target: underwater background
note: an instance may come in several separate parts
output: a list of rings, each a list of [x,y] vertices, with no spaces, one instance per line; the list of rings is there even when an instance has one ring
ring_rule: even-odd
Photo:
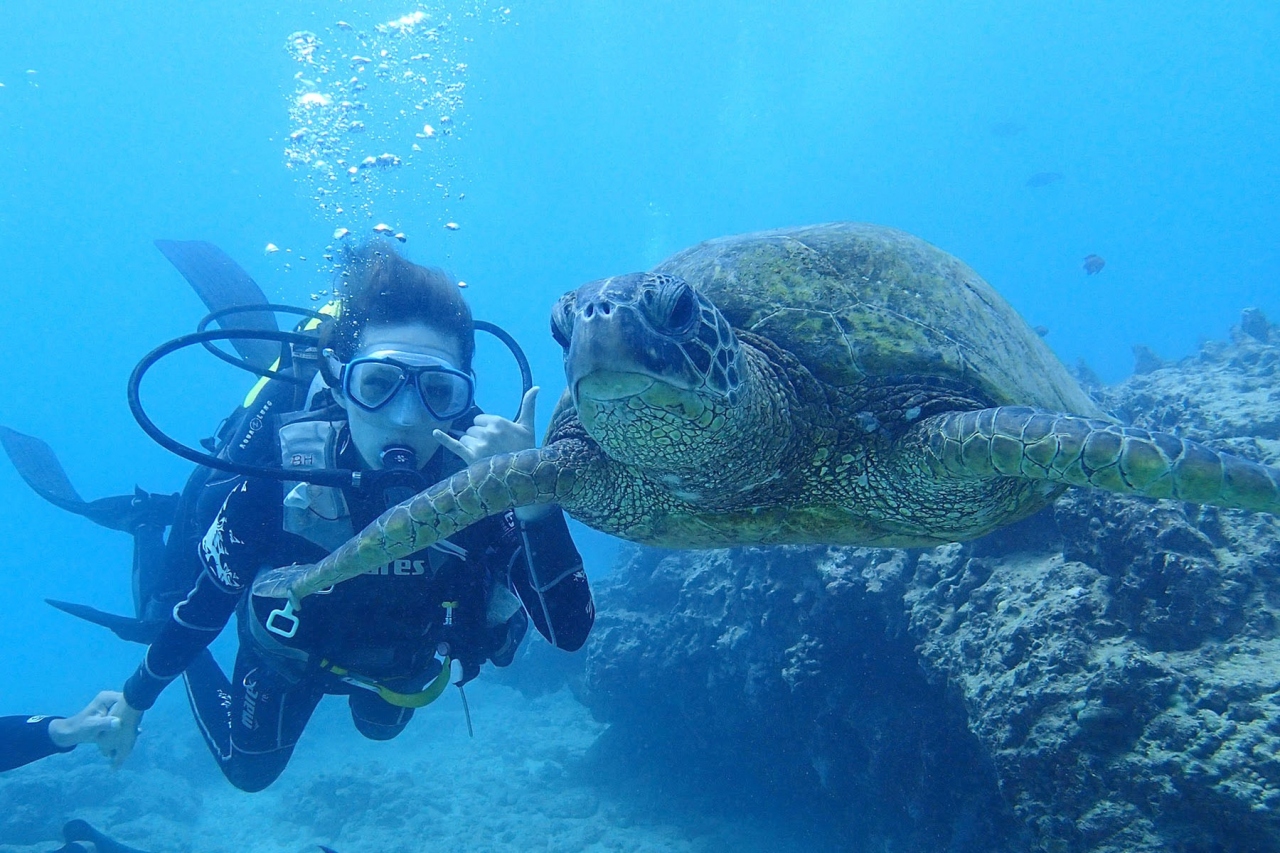
[[[0,7],[0,230],[8,244],[0,271],[6,368],[0,371],[0,423],[49,442],[84,497],[179,489],[191,466],[153,445],[130,418],[123,391],[131,368],[151,347],[194,328],[204,309],[152,240],[207,239],[237,259],[273,300],[309,306],[329,290],[334,252],[383,223],[405,236],[404,253],[461,278],[476,317],[501,324],[523,344],[541,387],[540,427],[564,385],[558,350],[548,335],[549,307],[561,293],[591,279],[647,268],[676,250],[714,236],[835,220],[875,222],[912,232],[964,260],[1006,297],[1069,366],[1082,362],[1108,384],[1131,375],[1136,344],[1177,360],[1228,329],[1250,305],[1280,317],[1280,7],[1268,2],[1215,3],[679,2],[414,2],[4,3]],[[228,850],[262,836],[258,850],[301,850],[312,840],[350,850],[429,849],[432,838],[388,841],[386,808],[336,793],[363,785],[361,773],[404,774],[396,789],[426,785],[421,800],[448,817],[450,846],[485,851],[529,842],[476,816],[503,811],[528,828],[517,792],[560,785],[557,767],[588,752],[602,726],[566,690],[533,699],[496,682],[475,690],[476,740],[466,739],[456,703],[424,710],[398,742],[367,744],[336,712],[316,718],[286,775],[258,800],[230,791],[204,753],[177,688],[166,691],[127,770],[112,774],[89,746],[18,772],[71,792],[0,817],[0,847],[41,850],[40,830],[102,802],[89,792],[128,783],[138,793],[130,808],[181,813],[189,832],[155,836],[155,849]],[[0,714],[70,713],[132,672],[141,650],[43,605],[51,597],[130,613],[129,540],[41,502],[6,464],[0,465]],[[556,802],[541,815],[535,846],[562,849],[861,849],[851,834],[820,840],[804,812],[720,817],[714,827],[576,803],[596,819],[599,835],[556,836]],[[143,395],[158,422],[189,443],[210,434],[252,381],[211,357],[192,354],[156,370]],[[480,405],[511,416],[518,402],[518,377],[501,348],[481,343]],[[611,574],[619,549],[608,537],[574,526],[593,582]],[[334,107],[346,97],[365,105],[360,118]],[[179,806],[159,805],[174,789],[189,793]],[[1082,267],[1092,254],[1106,261],[1093,275]],[[235,823],[224,845],[215,827]],[[129,840],[146,847],[144,825]],[[393,810],[420,808],[409,796]]]

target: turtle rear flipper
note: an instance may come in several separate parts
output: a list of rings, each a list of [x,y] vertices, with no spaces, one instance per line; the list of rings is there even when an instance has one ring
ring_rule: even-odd
[[[1024,407],[998,407],[974,411],[948,413],[924,420],[913,433],[922,444],[927,463],[936,476],[966,478],[1012,477],[1103,489],[1121,493],[1280,514],[1280,469],[1255,463],[1172,435],[1123,426],[1104,421]]]

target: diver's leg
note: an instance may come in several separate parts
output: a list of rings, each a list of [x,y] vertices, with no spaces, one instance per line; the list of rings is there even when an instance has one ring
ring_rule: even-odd
[[[1120,493],[1269,512],[1280,515],[1280,469],[1262,465],[1167,434],[1122,426],[1104,421],[1022,407],[1000,407],[983,410],[947,413],[926,419],[904,437],[903,448],[935,477],[969,479],[1010,477],[1098,488]]]
[[[245,791],[260,791],[276,780],[286,767],[295,746],[323,693],[319,685],[308,678],[294,679],[283,674],[253,649],[241,647],[237,655],[234,680],[229,682],[207,649],[184,673],[192,708],[203,737],[223,773],[232,784]]]

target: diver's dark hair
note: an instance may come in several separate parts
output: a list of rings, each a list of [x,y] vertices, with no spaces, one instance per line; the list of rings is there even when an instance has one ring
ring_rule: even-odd
[[[331,348],[338,359],[344,362],[350,361],[360,346],[361,332],[370,327],[415,323],[423,324],[457,340],[462,360],[458,367],[469,371],[474,353],[474,323],[471,312],[453,278],[441,269],[420,266],[405,259],[388,243],[372,242],[350,252],[340,276],[341,311],[336,322],[326,325],[321,334],[321,348]]]

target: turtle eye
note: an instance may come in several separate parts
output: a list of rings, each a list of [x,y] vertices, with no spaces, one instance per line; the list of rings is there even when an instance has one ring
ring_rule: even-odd
[[[673,334],[680,334],[686,332],[694,322],[697,312],[697,300],[692,287],[682,280],[674,277],[664,277],[656,282],[657,286],[646,289],[641,298],[641,306],[654,328]]]
[[[573,301],[573,294],[567,294],[559,300],[552,310],[550,323],[552,338],[565,350],[569,350],[572,332],[572,316],[570,308]]]
[[[685,284],[673,305],[669,317],[669,324],[674,329],[684,329],[693,322],[695,311],[695,301],[692,288]]]

